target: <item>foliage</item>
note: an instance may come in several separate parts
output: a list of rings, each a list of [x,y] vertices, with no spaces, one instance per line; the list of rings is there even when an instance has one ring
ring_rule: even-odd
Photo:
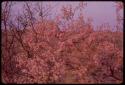
[[[59,26],[58,21],[53,20],[49,20],[44,17],[41,15],[42,19],[42,22],[38,21],[38,22],[34,24],[31,18],[35,15],[31,15],[33,11],[30,9],[30,5],[27,3],[25,3],[26,7],[26,12],[28,13],[23,12],[25,13],[19,17],[18,15],[16,21],[24,26],[19,26],[19,24],[16,26],[13,22],[9,23],[8,30],[7,29],[2,31],[2,79],[3,83],[8,83],[27,84],[40,83],[38,84],[45,83],[77,83],[88,84],[93,83],[91,84],[100,83],[98,84],[107,83],[114,83],[114,84],[123,82],[123,48],[122,50],[123,44],[123,33],[118,31],[116,32],[112,32],[111,30],[104,30],[94,31],[93,27],[91,23],[92,22],[89,18],[87,22],[84,21],[84,15],[80,14],[80,18],[76,20],[77,21],[73,20],[73,14],[67,13],[67,8],[63,7],[63,10],[64,14],[62,14],[67,20],[71,20],[72,22],[68,24],[68,29],[66,29],[62,31]],[[38,11],[42,12],[42,5],[41,7],[39,3],[38,9],[39,7]],[[25,19],[25,14],[30,17],[30,18],[27,19],[31,22],[28,22],[26,18]],[[70,12],[74,9],[70,6],[69,7]],[[79,8],[81,9],[83,3],[81,3]],[[32,24],[30,25],[24,25],[27,23],[25,22]],[[23,27],[23,30],[21,30],[21,27]],[[105,28],[110,29],[110,27]],[[25,23],[25,24],[22,24],[22,22]],[[7,40],[6,42],[6,38],[7,36]],[[7,43],[7,48],[6,46]],[[7,53],[8,55],[5,54]]]

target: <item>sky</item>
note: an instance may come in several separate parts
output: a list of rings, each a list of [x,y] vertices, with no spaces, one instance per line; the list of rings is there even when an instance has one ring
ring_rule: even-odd
[[[108,24],[112,26],[110,27],[114,27],[115,26],[117,22],[116,21],[116,11],[115,2],[111,1],[99,1],[101,2],[97,1],[90,1],[85,3],[87,3],[87,5],[83,11],[83,13],[86,17],[90,17],[94,20],[93,21],[92,23],[94,27],[98,26],[105,23],[110,23]],[[45,2],[44,0],[44,5],[45,5],[49,4],[53,6],[54,5],[56,5],[52,12],[52,16],[55,15],[59,14],[60,12],[60,10],[63,5],[67,5],[70,4],[74,7],[78,5],[79,2],[77,1],[66,1],[68,2],[64,1],[49,1]],[[21,10],[23,9],[23,2],[16,2],[16,3],[13,8],[13,15],[18,13],[18,10],[21,14]],[[123,10],[120,11],[121,16],[123,16]]]

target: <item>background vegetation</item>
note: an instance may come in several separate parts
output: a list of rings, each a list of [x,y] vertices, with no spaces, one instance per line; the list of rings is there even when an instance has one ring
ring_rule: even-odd
[[[86,22],[84,19],[84,14],[81,12],[79,12],[79,16],[76,20],[74,18],[76,10],[80,10],[86,8],[87,4],[81,1],[78,6],[74,8],[70,5],[62,7],[61,11],[61,15],[58,15],[55,19],[51,20],[47,18],[50,14],[49,13],[53,7],[51,6],[43,6],[42,2],[40,3],[36,3],[36,6],[32,7],[32,5],[28,2],[24,2],[24,9],[21,14],[19,14],[13,18],[11,14],[11,9],[15,2],[2,2],[2,11],[1,15],[2,21],[1,20],[2,28],[2,46],[1,44],[2,52],[2,83],[18,83],[22,84],[31,83],[31,84],[36,83],[79,83],[85,84],[96,83],[123,83],[123,33],[121,25],[118,25],[122,22],[119,12],[123,7],[123,2],[116,2],[117,16],[118,23],[117,24],[117,30],[113,32],[108,24],[103,25],[94,30],[92,23],[92,19],[90,17]],[[35,13],[38,13],[39,18],[35,16]]]

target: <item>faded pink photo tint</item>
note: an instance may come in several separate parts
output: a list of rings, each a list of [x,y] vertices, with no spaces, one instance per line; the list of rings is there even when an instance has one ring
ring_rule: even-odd
[[[119,84],[123,83],[123,18],[124,20],[123,11],[124,9],[123,4],[125,3],[118,1],[66,1],[68,2],[62,1],[18,1],[20,2],[12,1],[2,1],[1,16],[1,50],[2,50],[1,55],[1,79],[2,83],[7,84]]]

